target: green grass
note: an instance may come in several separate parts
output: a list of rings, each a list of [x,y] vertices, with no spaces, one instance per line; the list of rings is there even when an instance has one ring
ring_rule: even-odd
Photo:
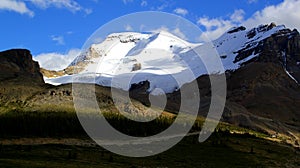
[[[75,112],[55,112],[51,111],[35,112],[14,110],[0,113],[0,167],[87,167],[127,167],[131,168],[136,167],[299,167],[299,151],[287,145],[273,142],[264,139],[267,135],[228,124],[220,123],[211,137],[205,143],[199,143],[196,136],[185,137],[183,141],[178,144],[173,148],[163,153],[156,156],[144,158],[131,158],[119,156],[109,152],[100,147],[90,147],[66,145],[6,145],[1,145],[1,139],[23,138],[27,137],[32,139],[42,137],[55,138],[62,139],[66,138],[89,139],[79,123]],[[176,117],[171,115],[162,116],[148,123],[143,123],[142,127],[139,122],[132,121],[117,113],[104,113],[105,118],[116,128],[120,131],[127,134],[137,136],[147,136],[155,134],[162,131],[170,126],[174,121]],[[200,131],[204,118],[198,118],[191,131]],[[238,132],[243,134],[233,134],[229,132]]]
[[[13,112],[2,113],[0,116],[0,137],[4,138],[7,137],[58,137],[73,136],[77,137],[85,134],[81,126],[78,121],[77,117],[75,113],[57,112],[50,112],[46,113],[38,112],[33,112],[11,111]]]
[[[32,111],[16,109],[5,112],[2,111],[0,114],[0,137],[60,137],[77,137],[86,136],[86,134],[82,128],[82,127],[75,112],[69,109],[64,109],[60,111],[52,111],[56,107],[51,108],[47,112],[45,107],[43,111]],[[108,122],[115,128],[124,133],[128,135],[137,136],[148,136],[156,134],[166,129],[171,125],[172,125],[177,116],[173,115],[162,115],[152,121],[143,123],[134,121],[125,117],[119,113],[115,112],[104,112],[103,115]],[[193,131],[197,131],[201,130],[201,127],[204,120],[202,118],[198,118],[192,128]],[[103,122],[104,118],[97,115],[92,117],[95,121],[99,122]],[[85,112],[83,116],[89,118],[90,116]],[[179,123],[177,127],[181,127],[184,123]]]
[[[12,145],[14,146],[0,146],[0,167],[18,167],[22,168],[29,167],[35,168],[36,167],[102,167],[108,168],[113,167],[131,168],[135,167],[139,168],[146,167],[195,167],[230,167],[228,168],[237,167],[300,167],[299,161],[300,157],[299,152],[290,147],[267,141],[253,137],[245,137],[242,135],[230,135],[224,134],[219,136],[214,135],[207,141],[203,143],[197,143],[197,136],[192,136],[184,138],[184,140],[171,149],[159,155],[143,158],[135,158],[125,157],[111,153],[98,146],[96,147],[71,146],[63,145],[50,145],[28,146]]]

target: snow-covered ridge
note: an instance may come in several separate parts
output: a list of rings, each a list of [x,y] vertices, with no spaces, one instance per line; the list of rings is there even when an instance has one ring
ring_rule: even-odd
[[[105,86],[115,87],[128,90],[133,83],[137,83],[148,80],[150,83],[149,93],[156,88],[160,88],[166,92],[172,92],[180,87],[184,84],[190,82],[196,78],[207,73],[201,59],[210,55],[209,51],[216,50],[219,54],[225,70],[233,70],[239,68],[243,62],[247,61],[259,55],[254,53],[245,58],[237,61],[236,57],[239,51],[246,48],[256,47],[259,42],[282,30],[286,28],[283,26],[278,26],[272,25],[262,25],[256,28],[249,30],[243,27],[238,27],[230,29],[220,37],[212,42],[213,46],[208,43],[200,44],[190,43],[172,34],[165,31],[153,33],[138,33],[134,32],[116,33],[111,34],[101,43],[91,45],[90,49],[79,56],[69,65],[80,70],[79,74],[62,76],[58,78],[48,79],[45,81],[53,84],[68,83],[72,83],[72,77],[81,76],[79,82],[94,83]],[[198,49],[199,56],[192,50],[196,47],[200,48]]]
[[[261,25],[256,28],[252,28],[251,30],[248,30],[244,27],[236,27],[232,28],[217,39],[213,41],[215,47],[219,54],[223,60],[222,61],[225,69],[228,70],[232,69],[233,70],[238,68],[242,65],[241,64],[259,55],[254,53],[253,53],[246,58],[237,61],[235,57],[239,54],[237,53],[242,50],[248,48],[246,49],[256,48],[260,41],[261,41],[280,31],[281,30],[285,29],[285,26],[281,25],[277,26],[272,23],[269,25]]]

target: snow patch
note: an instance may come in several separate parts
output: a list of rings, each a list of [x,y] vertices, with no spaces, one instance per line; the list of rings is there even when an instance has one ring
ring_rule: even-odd
[[[78,74],[51,79],[45,79],[46,83],[57,84],[77,82],[90,83],[95,83],[104,86],[116,87],[125,90],[129,90],[132,83],[139,83],[148,80],[150,83],[149,93],[157,88],[162,89],[165,93],[169,93],[179,88],[184,84],[192,81],[201,75],[217,73],[223,73],[216,68],[212,68],[209,72],[203,62],[203,59],[209,67],[214,67],[216,63],[211,54],[218,54],[223,57],[219,59],[223,63],[224,70],[233,70],[237,69],[245,62],[258,56],[258,54],[253,54],[237,62],[233,62],[241,49],[250,49],[257,46],[261,40],[268,38],[273,34],[285,28],[284,26],[280,26],[269,28],[265,30],[266,26],[261,26],[255,29],[255,35],[251,38],[247,37],[248,30],[233,31],[232,33],[225,33],[219,38],[210,43],[190,43],[177,37],[172,34],[165,31],[153,33],[138,33],[132,32],[118,33],[114,33],[110,35],[102,42],[91,46],[90,50],[77,57],[71,64],[76,67],[81,62],[87,63],[83,71]],[[133,67],[137,64],[141,67],[133,71]],[[293,77],[287,72],[291,78]]]

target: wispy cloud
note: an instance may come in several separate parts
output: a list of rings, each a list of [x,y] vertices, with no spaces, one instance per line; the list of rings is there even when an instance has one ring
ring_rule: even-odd
[[[188,10],[183,8],[176,8],[173,12],[177,14],[182,15],[184,16],[188,14]]]
[[[163,31],[169,32],[170,33],[178,37],[179,37],[184,40],[187,40],[187,37],[186,36],[179,27],[177,27],[173,29],[169,29],[168,27],[164,26],[161,27],[157,29],[151,30],[148,31],[151,32],[158,32],[156,33]]]
[[[74,0],[30,0],[30,2],[34,4],[36,6],[40,8],[45,9],[50,8],[48,7],[62,8],[66,9],[74,13],[79,11],[83,11],[87,14],[89,14],[91,13],[91,9],[87,9],[82,7],[79,3]]]
[[[132,29],[131,25],[127,24],[126,26],[125,24],[125,30],[128,31],[133,31],[133,27]]]
[[[225,32],[227,30],[235,25],[232,21],[228,20],[224,20],[220,18],[215,18],[211,19],[207,17],[203,17],[198,20],[198,24],[199,24],[205,28],[204,32],[201,34],[200,39],[200,40],[207,41],[215,39]]]
[[[248,0],[249,5],[250,4],[255,3],[259,0]]]
[[[149,3],[145,0],[142,0],[141,5],[142,7],[146,7],[148,4]]]
[[[244,10],[240,9],[236,10],[234,12],[230,17],[231,21],[234,22],[240,23],[241,22],[244,20],[244,16],[245,14]]]
[[[171,8],[175,4],[177,3],[171,0],[160,0],[156,5],[151,7],[150,9],[152,10],[163,11],[167,8]]]
[[[28,8],[24,2],[15,0],[1,0],[0,5],[0,10],[6,10],[16,12],[22,14],[26,14],[32,17],[34,16],[34,12],[29,9]]]
[[[186,35],[182,32],[180,28],[176,28],[170,32],[184,40],[188,40],[187,39]]]
[[[65,45],[64,37],[63,36],[59,36],[53,35],[51,36],[51,40],[55,41],[57,45]]]
[[[96,37],[98,38],[93,38],[92,40],[94,44],[97,44],[103,42],[105,39],[101,37]]]
[[[242,24],[248,27],[255,25],[259,24],[257,23],[264,24],[274,22],[278,24],[283,24],[290,28],[296,28],[300,31],[300,1],[298,0],[284,0],[283,2],[277,5],[274,5],[268,6],[262,10],[261,11],[257,11],[252,17],[244,21]]]
[[[88,15],[94,12],[93,11],[93,10],[89,8],[85,9],[84,10],[85,14]]]
[[[122,0],[124,4],[126,4],[134,1],[135,0]]]
[[[61,8],[65,8],[73,12],[79,11],[83,8],[75,1],[71,0],[30,0],[30,2],[37,6],[37,7],[45,9],[51,7]]]
[[[41,67],[50,70],[61,70],[67,67],[75,58],[77,56],[80,54],[80,49],[71,49],[70,51],[65,54],[59,53],[54,53],[56,52],[50,53],[44,53],[37,55],[32,58],[37,61],[38,61]]]
[[[205,16],[198,19],[198,24],[201,25],[205,29],[200,38],[202,40],[208,39],[206,37],[210,39],[215,39],[232,27],[242,25],[248,28],[251,28],[259,25],[260,24],[268,24],[272,22],[279,24],[283,24],[291,29],[296,28],[300,30],[300,0],[284,0],[283,2],[278,4],[279,5],[274,5],[268,6],[261,10],[254,13],[250,18],[246,19],[244,18],[245,12],[240,9],[235,11],[227,18],[210,18]]]
[[[93,12],[91,11],[93,10],[82,7],[77,1],[73,0],[28,0],[24,1],[16,0],[1,0],[0,5],[0,10],[4,10],[13,11],[22,14],[26,14],[32,17],[34,16],[34,12],[33,10],[28,8],[28,5],[29,3],[35,6],[36,7],[43,9],[46,9],[52,7],[57,8],[66,9],[74,13],[81,11],[86,12],[84,13],[89,14]]]
[[[169,5],[166,1],[165,3],[157,7],[157,10],[160,11],[161,11],[168,7]]]
[[[212,19],[206,16],[202,17],[198,20],[198,24],[201,25],[205,29],[203,33],[201,34],[200,39],[202,41],[209,41],[217,38],[225,32],[232,27],[236,26],[242,22],[243,21],[245,12],[243,10],[239,9],[240,10],[235,10],[230,16],[230,17],[226,19],[220,18],[212,18]]]

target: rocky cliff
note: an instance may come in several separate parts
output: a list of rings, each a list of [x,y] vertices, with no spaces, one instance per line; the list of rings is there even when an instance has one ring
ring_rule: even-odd
[[[44,83],[43,77],[41,73],[40,72],[40,68],[38,63],[32,60],[32,56],[29,50],[23,49],[14,49],[6,51],[0,52],[0,77],[1,81],[6,80],[18,78],[26,78],[38,83]]]

